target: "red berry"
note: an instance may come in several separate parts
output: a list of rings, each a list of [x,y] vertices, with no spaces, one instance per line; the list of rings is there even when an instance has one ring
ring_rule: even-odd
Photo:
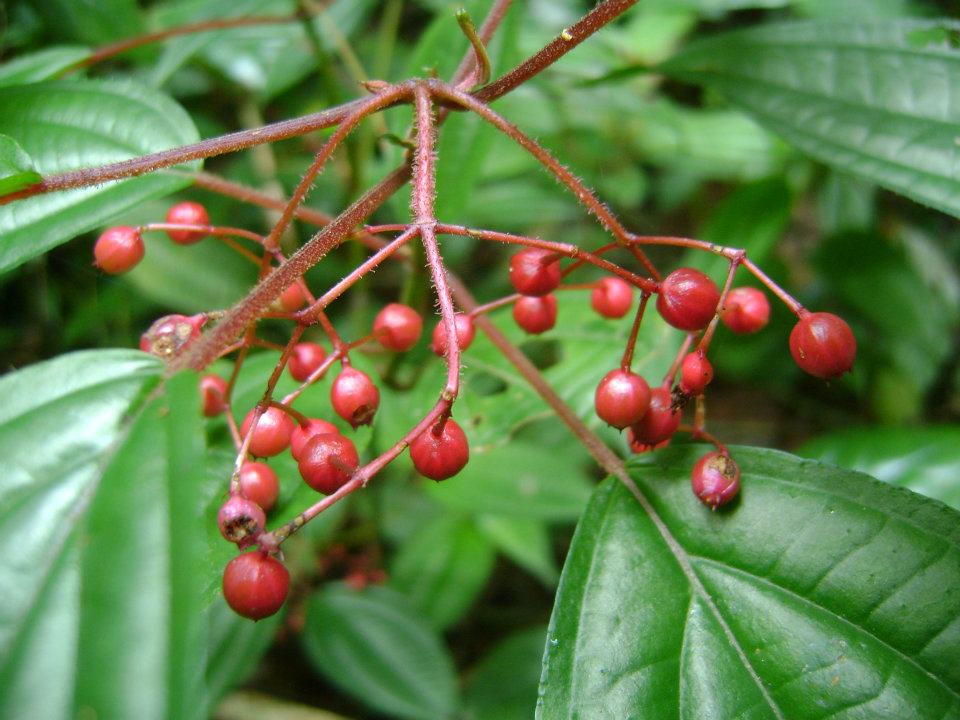
[[[691,483],[694,494],[705,504],[714,510],[719,506],[727,504],[738,494],[740,487],[740,469],[730,456],[722,452],[711,452],[700,459],[694,467],[691,476]]]
[[[728,294],[721,315],[722,322],[733,332],[739,334],[749,334],[756,333],[768,324],[770,312],[770,305],[766,296],[761,290],[751,287],[739,287],[731,290]]]
[[[379,390],[370,377],[363,372],[350,367],[345,367],[333,382],[330,393],[331,405],[336,413],[354,428],[370,423],[379,405],[380,397]]]
[[[305,293],[298,283],[294,283],[286,288],[281,294],[276,303],[277,308],[282,312],[294,312],[303,307],[307,300]]]
[[[660,285],[657,308],[661,315],[667,323],[679,329],[691,331],[700,330],[707,326],[714,315],[720,298],[720,292],[713,280],[700,271],[690,268],[680,268],[664,278]]]
[[[331,423],[318,418],[313,418],[308,420],[307,424],[302,424],[297,426],[292,433],[290,446],[291,450],[291,454],[296,460],[300,459],[302,450],[312,437],[319,434],[340,434],[339,429]]]
[[[169,210],[166,217],[166,222],[170,224],[187,225],[196,225],[209,226],[209,218],[206,210],[203,205],[192,201],[185,201],[173,205]],[[208,235],[207,231],[196,230],[167,230],[167,234],[175,243],[183,245],[196,243]]]
[[[295,345],[288,361],[288,368],[292,377],[299,382],[305,382],[321,365],[325,359],[327,354],[324,348],[320,344],[309,342],[303,342]]]
[[[651,390],[649,409],[640,421],[632,426],[633,441],[643,445],[654,446],[670,439],[679,427],[682,415],[679,409],[673,408],[673,400],[669,389],[658,387]]]
[[[680,387],[681,391],[690,396],[697,396],[703,393],[704,389],[712,381],[714,372],[712,366],[702,349],[688,354],[682,361]]]
[[[210,374],[203,377],[200,382],[200,389],[202,401],[202,411],[205,417],[214,417],[222,413],[225,408],[225,400],[228,387],[226,380],[217,375]]]
[[[519,327],[529,334],[539,334],[554,328],[557,316],[557,299],[552,293],[541,297],[523,296],[514,303],[512,312],[515,321]]]
[[[421,336],[423,324],[421,316],[412,308],[406,305],[398,303],[390,303],[380,310],[373,323],[373,332],[380,344],[387,349],[397,352],[404,352],[415,346]]]
[[[97,240],[94,247],[95,266],[109,274],[120,274],[129,271],[141,261],[145,252],[144,244],[139,231],[135,228],[127,226],[118,226],[107,229]]]
[[[439,434],[435,433],[436,427],[429,428],[411,442],[409,449],[412,461],[418,472],[428,478],[439,481],[449,478],[458,473],[469,461],[469,446],[465,433],[456,422],[448,418]]]
[[[279,482],[276,473],[265,463],[247,461],[241,467],[239,481],[241,494],[261,507],[264,511],[268,511],[274,506],[279,494]]]
[[[647,383],[642,377],[624,369],[616,369],[609,372],[598,384],[595,394],[595,405],[598,416],[610,425],[622,429],[639,421],[646,413],[650,403],[650,389]]]
[[[471,344],[475,335],[475,328],[473,319],[470,315],[455,314],[455,327],[458,344],[460,351],[465,351]],[[447,346],[446,329],[442,320],[435,327],[433,331],[431,348],[435,354],[442,357],[446,355]]]
[[[273,615],[282,607],[289,590],[289,573],[281,562],[261,551],[254,551],[239,555],[228,563],[224,571],[222,584],[224,596],[230,607],[238,614],[249,619],[258,620]]]
[[[162,317],[155,321],[140,338],[140,349],[144,351],[165,359],[172,357],[177,354],[193,341],[200,337],[202,327],[205,323],[207,318],[204,314],[189,316],[174,314]]]
[[[295,422],[286,412],[276,407],[269,407],[260,417],[249,444],[249,450],[256,457],[270,457],[279,454],[289,446],[292,434],[295,427]],[[249,432],[255,410],[251,410],[245,418],[241,426],[241,436],[245,438]]]
[[[796,324],[791,333],[789,341],[791,353],[797,364],[805,371],[819,378],[830,379],[838,377],[851,370],[856,354],[856,340],[848,324],[842,319],[834,314],[821,312],[806,315]]]
[[[523,295],[534,296],[546,295],[556,289],[560,284],[562,277],[559,261],[555,253],[537,248],[526,248],[512,256],[510,261],[509,278],[516,291]]]
[[[633,300],[633,288],[628,282],[616,277],[602,278],[591,293],[591,306],[597,313],[606,318],[615,319],[624,317],[631,308]]]
[[[266,520],[263,509],[253,500],[233,494],[221,507],[218,512],[218,526],[223,537],[229,541],[243,545],[253,541],[264,529]]]
[[[300,474],[310,487],[324,494],[331,494],[347,483],[359,463],[359,457],[352,441],[342,435],[330,433],[326,434],[321,433],[310,438],[302,450],[298,463]]]

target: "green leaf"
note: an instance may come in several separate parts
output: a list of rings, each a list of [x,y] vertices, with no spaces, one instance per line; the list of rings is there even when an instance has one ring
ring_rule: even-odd
[[[749,111],[759,122],[820,161],[861,176],[918,201],[955,215],[960,214],[960,156],[955,123],[958,112],[956,97],[960,96],[960,52],[953,41],[960,25],[950,21],[897,20],[842,23],[833,21],[784,23],[728,33],[690,45],[661,68],[667,74],[716,89],[736,105]]]
[[[475,518],[481,532],[505,555],[539,579],[549,588],[555,587],[559,576],[559,572],[553,550],[549,528],[544,522],[526,518],[495,515],[485,515]]]
[[[303,642],[308,657],[318,672],[374,709],[395,717],[417,720],[443,719],[451,716],[458,704],[453,661],[436,632],[410,608],[404,596],[387,588],[371,587],[361,592],[355,592],[342,585],[329,585],[313,596],[308,606]]]
[[[69,46],[65,45],[46,48],[21,55],[0,65],[0,86],[28,84],[50,79],[65,69],[90,55],[90,49],[79,46]]]
[[[45,175],[110,163],[196,141],[198,134],[186,112],[167,97],[134,82],[76,80],[0,88],[0,132],[13,137],[32,159],[36,170]],[[103,224],[119,213],[151,197],[167,194],[190,183],[189,178],[165,170],[140,177],[33,197],[0,207],[0,274],[78,235]]]
[[[127,39],[145,31],[136,0],[40,0],[35,3],[37,9],[45,19],[48,26],[59,35],[93,45],[103,45],[115,40]]]
[[[742,448],[733,450],[743,472],[742,498],[732,509],[710,513],[689,491],[689,472],[703,448],[689,445],[635,458],[628,471],[656,514],[651,516],[622,484],[611,479],[597,490],[577,529],[562,576],[546,646],[538,718],[573,718],[603,707],[610,717],[915,718],[960,718],[960,515],[945,506],[861,475],[772,451]]]
[[[472,720],[528,720],[536,704],[537,693],[546,627],[539,626],[513,634],[501,642],[490,651],[472,672],[465,693],[464,703],[468,717]]]
[[[35,170],[29,156],[17,143],[13,138],[5,135],[0,135],[0,193],[9,193],[39,182],[42,178]]]

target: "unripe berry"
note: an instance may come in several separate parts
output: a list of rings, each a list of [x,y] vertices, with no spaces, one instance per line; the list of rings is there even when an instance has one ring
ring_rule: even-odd
[[[274,505],[279,495],[279,482],[276,473],[266,463],[247,461],[241,467],[239,481],[241,494],[261,507],[265,512],[270,510]]]
[[[205,323],[207,318],[204,314],[189,316],[175,314],[162,317],[157,320],[140,337],[140,349],[164,359],[168,359],[176,355],[190,343],[200,337],[202,327]]]
[[[559,286],[562,278],[561,270],[558,259],[555,253],[537,248],[526,248],[512,256],[510,261],[509,278],[514,288],[521,294],[531,296],[541,296],[550,293]]]
[[[203,205],[192,201],[185,201],[173,205],[169,210],[166,217],[166,222],[170,224],[209,226],[209,218],[206,210]],[[168,230],[167,234],[175,243],[183,245],[196,243],[207,236],[207,232],[196,230]]]
[[[657,303],[657,309],[667,323],[681,330],[693,331],[702,329],[708,325],[716,311],[720,296],[720,292],[713,280],[700,271],[690,268],[678,268],[661,281]]]
[[[200,389],[202,404],[202,412],[205,417],[214,417],[222,413],[225,408],[225,400],[228,387],[226,380],[217,375],[212,374],[202,377],[200,383]]]
[[[423,325],[422,317],[412,308],[406,305],[398,303],[390,303],[380,310],[373,323],[373,333],[382,346],[395,352],[404,352],[415,346],[421,336]]]
[[[311,418],[305,425],[301,424],[296,427],[292,433],[290,446],[291,450],[291,454],[296,460],[300,459],[303,449],[312,437],[319,434],[340,434],[339,429],[331,423],[318,418]]]
[[[681,421],[682,413],[673,407],[673,400],[669,389],[658,387],[652,390],[650,394],[650,403],[647,412],[640,421],[632,426],[633,438],[636,443],[651,446],[655,446],[671,438],[677,430]]]
[[[305,382],[310,376],[315,371],[321,366],[326,357],[327,353],[321,345],[311,342],[300,342],[293,347],[288,363],[288,368],[291,375],[297,382]]]
[[[553,328],[556,322],[557,314],[557,299],[552,293],[541,297],[524,296],[515,301],[512,312],[514,320],[521,329],[530,334],[540,334]]]
[[[633,288],[628,282],[616,277],[607,277],[600,280],[596,287],[591,291],[591,306],[600,315],[609,319],[616,319],[624,317],[631,308],[633,300]]]
[[[370,377],[363,372],[350,367],[344,367],[331,386],[330,398],[332,407],[337,414],[354,428],[371,423],[379,404],[380,398],[379,390]]]
[[[616,369],[609,372],[599,383],[595,393],[595,406],[598,416],[610,425],[620,429],[639,422],[648,410],[651,393],[648,384],[642,377],[624,369]]]
[[[294,312],[303,307],[307,299],[305,293],[298,283],[294,283],[285,289],[277,300],[275,304],[278,310],[282,312]]]
[[[693,492],[702,502],[714,510],[718,507],[728,503],[738,494],[740,487],[740,469],[730,456],[722,452],[711,452],[700,459],[692,470],[691,481]]]
[[[440,481],[453,476],[463,469],[469,459],[469,445],[465,434],[460,426],[453,420],[449,418],[444,423],[441,431],[436,433],[436,426],[429,428],[411,442],[409,449],[411,458],[415,467],[420,474],[435,481]]]
[[[295,427],[295,422],[286,412],[276,407],[269,407],[260,417],[256,427],[253,432],[249,446],[250,453],[258,457],[270,457],[279,454],[289,446],[292,434]],[[245,438],[250,430],[255,410],[251,410],[245,418],[241,426],[241,436]]]
[[[766,296],[761,290],[751,287],[739,287],[731,290],[728,294],[721,315],[722,322],[733,332],[739,334],[750,334],[758,332],[766,326],[769,320],[770,312],[770,305]]]
[[[713,378],[714,372],[711,364],[702,350],[698,350],[688,354],[684,359],[681,366],[681,374],[680,387],[681,391],[690,396],[697,396],[702,394],[705,388]]]
[[[95,266],[109,274],[121,274],[130,270],[142,260],[145,252],[144,244],[139,231],[135,228],[127,226],[118,226],[107,229],[96,241],[94,248]]]
[[[454,319],[458,346],[461,351],[465,351],[471,344],[475,335],[475,328],[473,319],[470,315],[456,314]],[[435,354],[441,357],[446,356],[447,346],[447,341],[445,325],[442,320],[435,327],[433,331],[431,348]]]
[[[856,354],[856,340],[848,324],[842,319],[834,314],[822,312],[806,315],[796,324],[791,333],[789,341],[791,353],[798,366],[807,372],[819,378],[830,379],[838,377],[851,370]]]
[[[249,619],[258,620],[275,614],[283,605],[289,590],[289,573],[281,562],[261,551],[254,551],[239,555],[228,563],[224,571],[222,583],[224,596],[229,606],[238,614]]]
[[[237,495],[232,495],[221,507],[218,512],[218,526],[223,537],[229,541],[243,545],[253,541],[264,529],[266,521],[264,511],[258,504],[251,499]]]
[[[310,487],[324,494],[331,494],[347,483],[360,461],[353,441],[339,434],[314,434],[303,448],[298,463],[300,474]]]

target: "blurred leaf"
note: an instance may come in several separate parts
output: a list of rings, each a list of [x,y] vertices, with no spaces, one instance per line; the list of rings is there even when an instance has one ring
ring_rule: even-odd
[[[45,19],[48,27],[54,30],[58,35],[93,45],[103,45],[115,40],[124,39],[138,35],[144,31],[144,26],[136,0],[36,0],[35,7]]]
[[[229,608],[220,593],[210,608],[208,617],[209,655],[206,670],[206,681],[211,707],[230,690],[251,674],[269,648],[283,616],[283,612],[257,622],[252,622],[239,616]]]
[[[677,78],[706,85],[723,93],[730,101],[752,113],[758,121],[814,157],[841,170],[852,172],[918,201],[955,215],[960,214],[960,148],[957,144],[954,121],[959,112],[952,98],[960,96],[960,53],[950,41],[960,26],[950,21],[932,22],[900,20],[863,23],[796,22],[732,32],[694,43],[661,67],[663,71]]]
[[[908,0],[845,0],[841,3],[834,0],[792,0],[796,12],[802,15],[817,18],[824,17],[860,20],[866,18],[900,18],[910,15],[923,14],[924,6]]]
[[[0,193],[9,193],[39,182],[42,178],[35,170],[29,156],[17,143],[13,138],[5,135],[0,135]]]
[[[830,171],[818,197],[820,224],[820,232],[826,236],[853,231],[867,231],[871,229],[876,219],[876,200],[877,190],[876,186],[844,173]]]
[[[624,486],[611,478],[597,490],[579,525],[562,576],[546,647],[537,718],[573,717],[603,707],[610,717],[779,717],[802,718],[843,717],[937,718],[956,716],[960,703],[960,624],[960,515],[944,506],[868,478],[773,451],[739,448],[733,451],[743,472],[743,497],[732,509],[711,513],[689,492],[689,469],[704,448],[686,446],[637,457],[628,470],[659,516],[660,528]]]
[[[370,707],[394,717],[424,720],[449,718],[458,706],[456,679],[453,662],[437,633],[410,608],[404,596],[386,588],[372,586],[359,593],[338,584],[326,586],[313,596],[308,606],[303,641],[307,656],[319,673]]]
[[[32,158],[36,170],[44,175],[100,165],[196,141],[198,137],[190,117],[173,101],[139,84],[120,80],[104,81],[77,80],[0,88],[0,132],[13,137]],[[189,179],[163,170],[142,177],[33,197],[0,207],[0,274],[86,231],[101,225],[119,213],[151,197],[163,195],[189,184]]]
[[[505,555],[539,579],[548,587],[554,588],[560,575],[553,552],[549,529],[544,522],[528,518],[494,515],[483,515],[475,519],[481,532]]]
[[[57,75],[58,73],[90,55],[90,49],[79,46],[55,46],[20,55],[0,65],[0,86],[28,84],[50,79]]]
[[[464,699],[466,716],[472,720],[528,720],[536,704],[546,631],[546,627],[539,626],[513,634],[496,645],[480,662],[470,675]]]

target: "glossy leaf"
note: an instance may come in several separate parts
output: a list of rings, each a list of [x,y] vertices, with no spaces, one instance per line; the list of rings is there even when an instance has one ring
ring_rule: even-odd
[[[635,458],[629,465],[630,474],[656,514],[653,518],[621,483],[609,479],[597,490],[578,527],[561,580],[546,647],[538,718],[584,717],[601,707],[609,717],[890,718],[960,717],[960,515],[945,506],[863,476],[773,451],[739,448],[733,451],[743,471],[742,499],[730,509],[712,513],[694,498],[689,487],[689,470],[704,448],[690,445]]]
[[[736,105],[749,111],[758,121],[815,158],[843,170],[856,173],[890,189],[951,214],[960,215],[960,148],[955,141],[956,100],[960,86],[960,51],[949,41],[959,26],[951,21],[896,20],[852,23],[822,22],[795,22],[736,31],[692,44],[661,68],[668,74],[716,89]]]
[[[0,193],[8,193],[36,183],[41,180],[41,176],[37,173],[29,156],[16,142],[13,138],[5,135],[0,135]]]
[[[0,65],[0,86],[16,85],[33,83],[54,78],[60,72],[90,55],[89,49],[81,46],[73,46],[66,45],[52,47],[21,55]]]

